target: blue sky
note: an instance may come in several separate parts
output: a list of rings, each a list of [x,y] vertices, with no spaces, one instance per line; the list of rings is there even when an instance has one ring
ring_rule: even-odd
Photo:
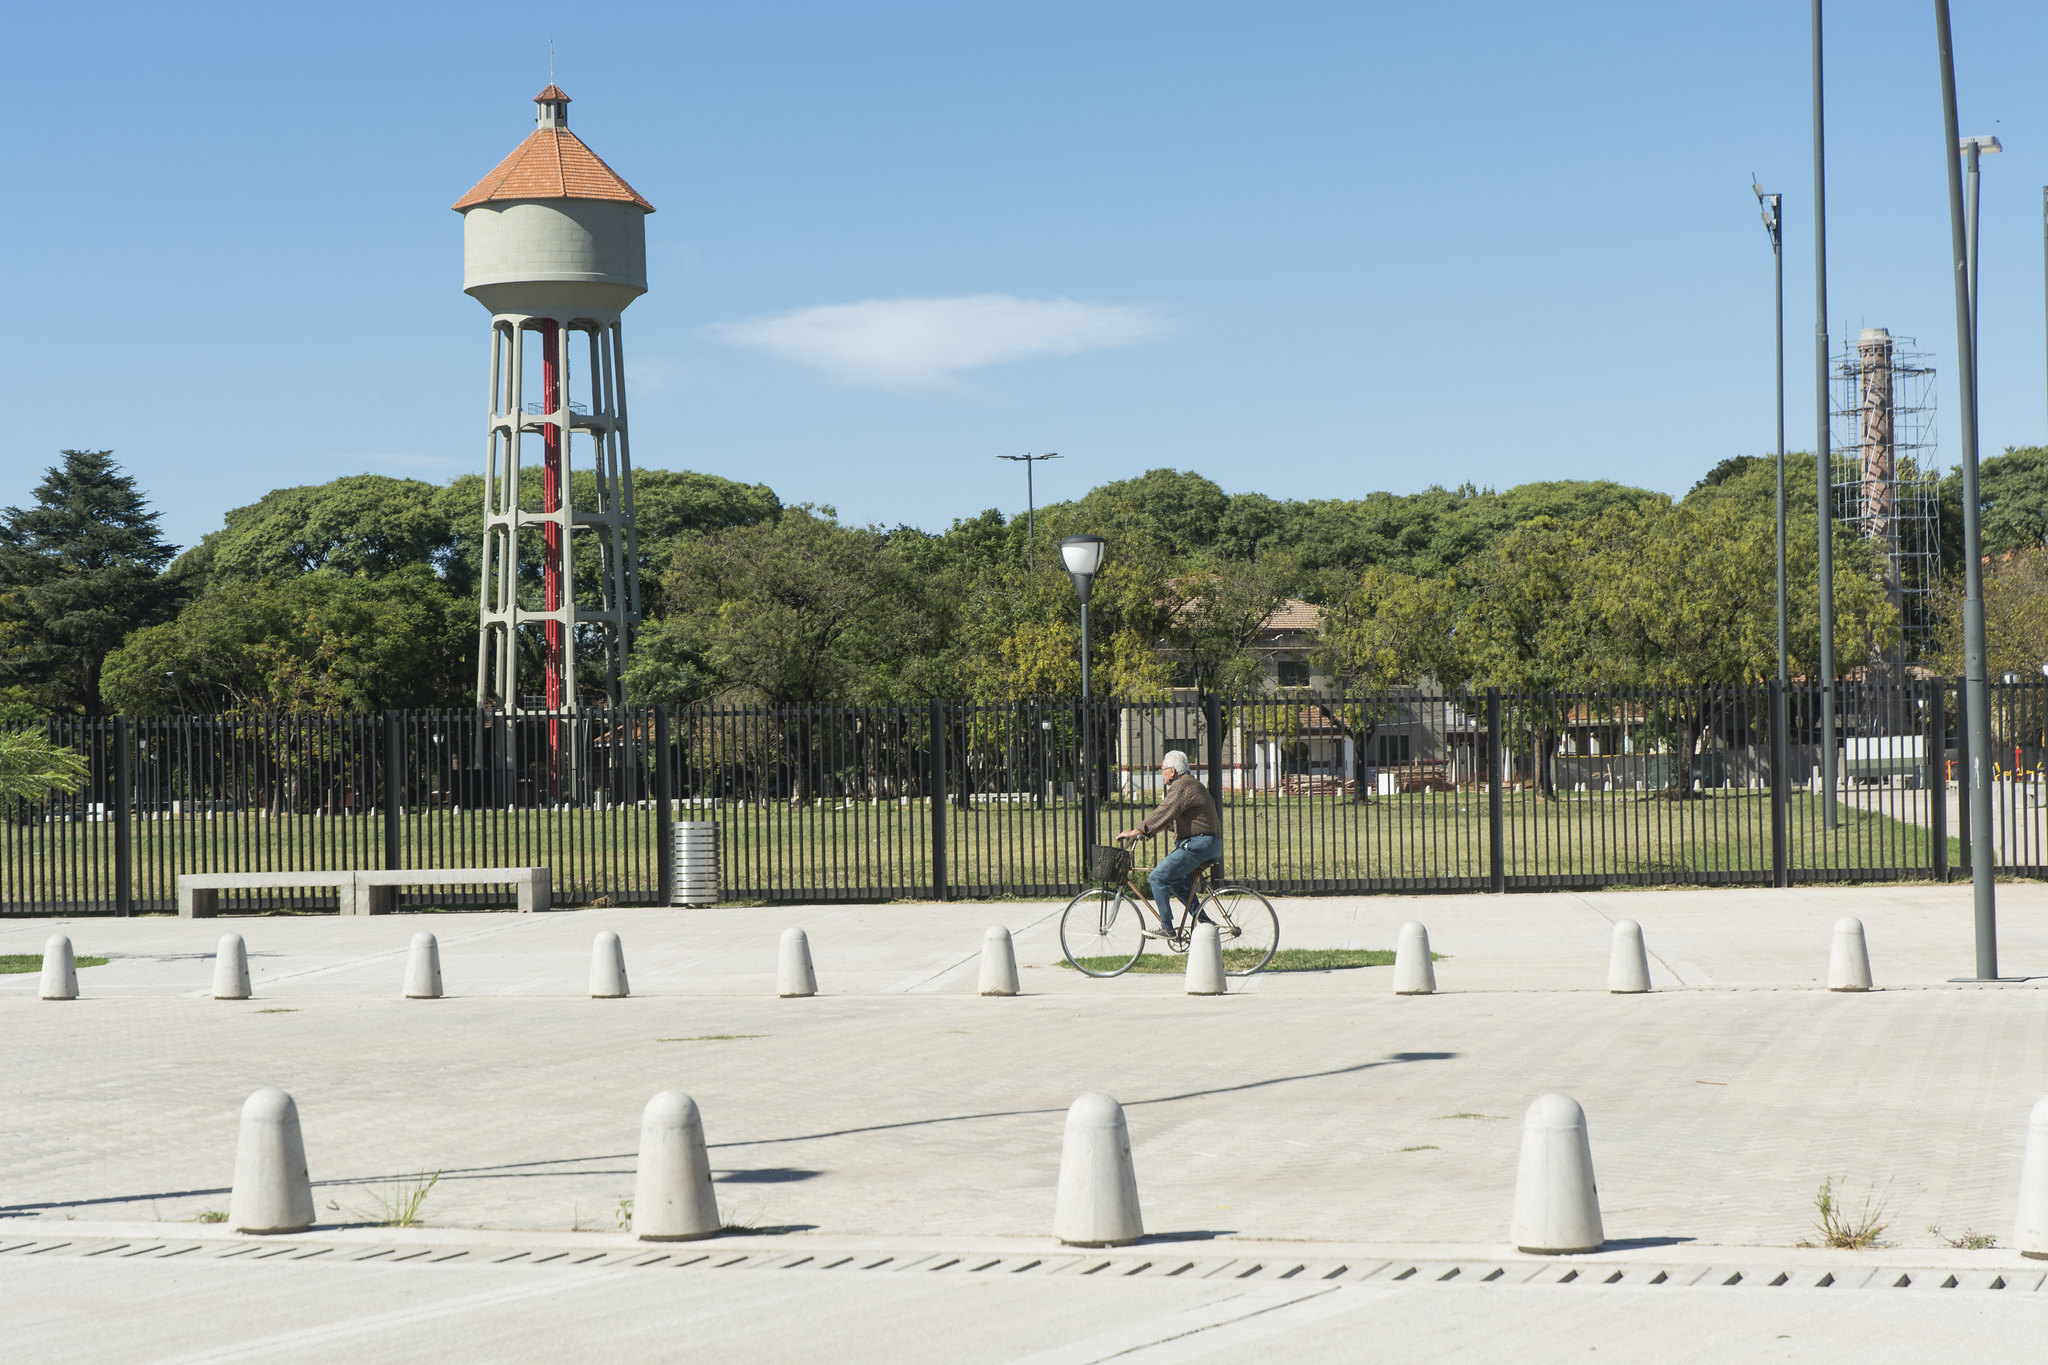
[[[989,506],[1022,511],[1022,473],[997,454],[1057,450],[1037,485],[1046,501],[1164,464],[1283,498],[1601,476],[1680,493],[1719,458],[1767,450],[1772,434],[1770,260],[1748,179],[1785,193],[1789,443],[1811,447],[1813,318],[1807,10],[1803,3],[1629,4],[683,4],[566,6],[499,5],[11,6],[3,22],[17,135],[0,142],[1,222],[15,265],[0,350],[17,398],[0,461],[0,503],[21,503],[60,447],[114,448],[187,544],[269,488],[367,471],[443,480],[481,465],[488,320],[460,290],[460,218],[447,207],[527,133],[553,39],[576,130],[661,210],[648,221],[651,291],[625,315],[635,462],[770,482],[787,500],[832,503],[848,520],[940,526]],[[1831,330],[1884,324],[1934,354],[1943,463],[1957,458],[1954,331],[1931,4],[1836,4],[1828,37]],[[2002,137],[1984,177],[1983,450],[2048,439],[2041,238],[2048,127],[2037,62],[2048,45],[2048,5],[1955,3],[1963,130]]]

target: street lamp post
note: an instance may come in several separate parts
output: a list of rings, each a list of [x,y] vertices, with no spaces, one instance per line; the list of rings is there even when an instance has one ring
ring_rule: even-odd
[[[1106,538],[1096,535],[1077,535],[1064,538],[1060,544],[1062,559],[1073,581],[1080,603],[1081,638],[1080,643],[1083,784],[1083,849],[1094,842],[1097,834],[1097,800],[1094,752],[1094,719],[1092,703],[1089,608],[1093,582],[1102,565],[1107,544]]]
[[[1029,568],[1035,572],[1035,495],[1033,473],[1035,462],[1062,457],[1056,453],[1050,453],[1035,455],[1027,453],[1023,455],[998,455],[999,459],[1015,462],[1025,462],[1027,471],[1027,560]]]
[[[1783,283],[1781,194],[1764,192],[1753,175],[1752,188],[1758,200],[1773,252],[1775,284],[1776,432],[1776,621],[1777,673],[1769,723],[1771,728],[1773,866],[1784,869],[1787,834],[1785,814],[1786,783],[1781,779],[1789,756],[1786,691],[1788,683],[1788,609],[1786,563],[1786,481],[1785,477]]]
[[[1832,464],[1829,422],[1825,200],[1822,0],[1811,0],[1812,110],[1814,173],[1816,327],[1816,461],[1817,465],[1819,654],[1821,719],[1820,750],[1823,785],[1823,829],[1832,833],[1837,827],[1835,718],[1834,617],[1832,566]]]
[[[1976,980],[1998,980],[1991,773],[1991,737],[1984,626],[1977,417],[1977,376],[1974,250],[1966,224],[1963,181],[1957,153],[1966,156],[1974,185],[1981,139],[1959,137],[1951,28],[1947,0],[1934,0],[1944,119],[1944,146],[1952,238],[1952,277],[1957,315],[1965,585],[1964,616],[1964,687],[1968,720],[1966,774],[1973,839],[1970,846],[1975,927]]]

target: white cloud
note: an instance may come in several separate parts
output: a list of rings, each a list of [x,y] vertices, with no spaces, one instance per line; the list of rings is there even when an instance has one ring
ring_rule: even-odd
[[[762,319],[716,325],[708,330],[716,339],[813,365],[849,383],[904,387],[940,384],[956,371],[1033,356],[1066,354],[1138,343],[1164,334],[1166,326],[1153,309],[1089,304],[1062,299],[1034,300],[991,294],[953,298],[875,300],[802,309]]]

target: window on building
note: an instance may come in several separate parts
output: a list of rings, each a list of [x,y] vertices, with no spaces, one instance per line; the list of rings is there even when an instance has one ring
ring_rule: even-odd
[[[1376,737],[1378,758],[1378,763],[1383,766],[1404,764],[1410,761],[1411,753],[1411,736],[1404,735],[1381,735]]]
[[[1307,687],[1310,680],[1309,666],[1306,659],[1297,657],[1281,657],[1276,662],[1277,681],[1279,685],[1289,687]]]

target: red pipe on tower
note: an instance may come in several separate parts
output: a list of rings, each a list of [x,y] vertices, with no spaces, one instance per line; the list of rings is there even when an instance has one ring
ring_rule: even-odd
[[[563,625],[552,619],[544,625],[545,701],[550,712],[562,710],[566,697]],[[542,512],[555,513],[562,508],[564,477],[561,426],[550,421],[543,429],[544,448]],[[551,320],[541,322],[543,402],[551,418],[561,407],[558,323]],[[544,609],[551,612],[561,609],[563,599],[561,561],[562,527],[551,522],[543,527],[545,552],[543,569]]]

